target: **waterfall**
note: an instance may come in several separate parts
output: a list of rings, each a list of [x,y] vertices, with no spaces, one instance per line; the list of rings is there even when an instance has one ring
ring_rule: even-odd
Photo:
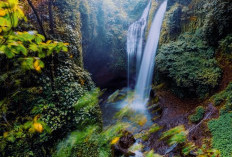
[[[136,69],[136,76],[135,76],[136,78],[138,74],[141,61],[142,54],[143,44],[144,31],[147,24],[147,20],[150,8],[151,2],[152,1],[150,1],[144,11],[140,19],[137,21],[131,24],[128,30],[127,39],[127,45],[128,63],[128,84],[128,88],[132,87],[133,88],[131,83],[130,80],[130,79],[134,78],[134,74],[132,74],[135,67]]]
[[[135,100],[132,107],[137,110],[145,110],[145,105],[147,102],[149,98],[151,87],[152,80],[155,62],[155,58],[159,40],[162,23],[166,10],[167,4],[167,0],[165,0],[160,6],[154,18],[151,26],[146,44],[143,55],[140,68],[138,77],[135,88]]]

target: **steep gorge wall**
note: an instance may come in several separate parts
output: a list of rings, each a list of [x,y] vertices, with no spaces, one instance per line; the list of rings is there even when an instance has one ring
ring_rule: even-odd
[[[127,30],[130,24],[138,19],[141,15],[148,2],[147,0],[129,0],[125,1],[117,0],[116,1],[110,0],[101,0],[97,1],[91,0],[86,1],[81,1],[81,7],[82,31],[84,38],[83,37],[84,64],[86,69],[91,72],[94,80],[100,87],[105,88],[103,87],[115,88],[122,87],[126,85],[126,66],[127,68],[126,59],[127,58],[126,51],[126,40]]]
[[[194,96],[203,98],[219,85],[223,72],[220,68],[216,57],[217,51],[220,46],[220,40],[224,39],[227,35],[231,33],[232,19],[231,11],[232,9],[232,2],[228,0],[218,0],[212,1],[206,0],[194,0],[190,1],[170,0],[168,8],[161,33],[160,42],[160,47],[158,51],[156,62],[157,66],[156,79],[168,83],[173,92],[182,97]]]

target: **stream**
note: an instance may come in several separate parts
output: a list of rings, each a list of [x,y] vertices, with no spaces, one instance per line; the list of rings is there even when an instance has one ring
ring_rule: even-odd
[[[117,112],[123,108],[127,106],[137,113],[142,114],[146,117],[146,123],[143,127],[145,128],[151,126],[153,122],[151,119],[152,117],[148,110],[147,105],[149,98],[150,94],[153,75],[155,64],[155,58],[158,45],[159,41],[160,33],[164,16],[166,11],[167,5],[167,0],[165,0],[160,6],[155,15],[146,41],[145,47],[143,49],[144,34],[147,23],[150,8],[151,4],[150,0],[148,4],[139,20],[131,24],[128,31],[127,40],[127,45],[128,67],[128,87],[121,90],[116,91],[108,97],[108,99],[104,101],[102,106],[103,114],[103,122],[105,126],[109,125],[114,123],[113,115]],[[135,151],[135,157],[142,157],[143,153],[140,151]],[[116,98],[119,96],[123,97],[122,99],[117,101]],[[138,138],[135,144],[136,146],[139,142]]]

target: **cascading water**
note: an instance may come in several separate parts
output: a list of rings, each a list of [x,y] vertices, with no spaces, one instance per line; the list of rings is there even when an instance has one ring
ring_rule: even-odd
[[[151,87],[152,79],[154,68],[155,62],[155,58],[158,45],[162,23],[166,10],[167,4],[167,0],[165,0],[161,5],[158,10],[154,18],[151,26],[146,44],[144,51],[140,68],[138,78],[136,83],[135,92],[135,99],[132,108],[136,110],[143,111],[147,110],[145,106],[149,98]]]
[[[130,80],[131,79],[134,77],[134,74],[132,74],[135,66],[136,70],[136,77],[137,77],[141,61],[142,53],[142,49],[144,33],[147,22],[149,12],[151,3],[151,1],[150,1],[144,11],[140,19],[137,21],[130,25],[127,36],[127,45],[128,63],[128,87],[132,87],[133,88],[131,83]]]
[[[118,110],[128,105],[130,107],[135,111],[143,114],[147,117],[147,122],[145,127],[150,125],[152,123],[147,109],[146,104],[149,98],[149,94],[151,89],[151,85],[155,61],[156,52],[158,45],[162,23],[166,9],[167,5],[167,0],[165,0],[161,5],[156,14],[152,23],[149,33],[146,45],[143,53],[142,54],[143,49],[142,44],[143,46],[144,33],[150,8],[151,0],[145,9],[141,18],[130,26],[128,31],[127,42],[128,64],[128,85],[130,88],[130,79],[132,72],[133,68],[136,67],[138,76],[136,80],[136,84],[134,92],[134,99],[131,103],[131,95],[128,94],[126,98],[122,100],[115,103],[110,103],[111,109]],[[141,150],[135,151],[135,157],[143,157],[143,154]],[[108,117],[112,117],[112,113],[111,111],[106,119],[111,121],[112,120]],[[134,145],[136,145],[140,142],[138,140]],[[116,96],[117,94],[119,92],[116,92]],[[115,96],[113,95],[111,98]]]

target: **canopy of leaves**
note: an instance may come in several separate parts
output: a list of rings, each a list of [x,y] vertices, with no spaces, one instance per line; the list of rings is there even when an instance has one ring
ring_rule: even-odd
[[[45,37],[39,34],[35,31],[24,32],[14,31],[14,30],[18,25],[20,19],[26,19],[23,12],[19,6],[18,0],[9,0],[5,1],[1,1],[0,4],[0,54],[5,54],[8,59],[16,58],[15,62],[19,61],[24,69],[28,70],[33,69],[40,71],[44,67],[44,63],[40,59],[50,56],[53,52],[68,51],[66,43],[56,42],[49,40],[45,42]]]

